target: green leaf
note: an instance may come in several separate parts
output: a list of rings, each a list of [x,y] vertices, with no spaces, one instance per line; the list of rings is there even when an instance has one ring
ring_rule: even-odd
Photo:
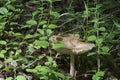
[[[45,30],[41,29],[36,30],[42,35],[44,35],[44,31]]]
[[[40,21],[39,25],[43,25],[47,23],[47,21],[43,20],[41,21]]]
[[[0,64],[0,70],[3,66],[3,64]]]
[[[38,34],[34,34],[34,35],[29,34],[25,36],[25,40],[26,39],[34,38],[38,36]]]
[[[46,31],[48,36],[50,36],[52,34],[52,30],[51,29],[47,29]]]
[[[103,46],[102,49],[103,52],[107,53],[109,51],[109,47],[107,46]]]
[[[65,76],[61,73],[57,72],[54,74],[63,79],[65,79]]]
[[[0,45],[6,45],[8,43],[6,41],[0,40]]]
[[[96,44],[100,45],[101,43],[102,45],[103,39],[104,38],[99,38],[95,40]]]
[[[37,21],[32,19],[30,21],[29,19],[26,23],[26,24],[31,25],[37,25]]]
[[[38,71],[35,69],[26,69],[27,72],[33,73],[37,73]]]
[[[4,54],[1,54],[0,52],[0,58],[4,58]]]
[[[100,77],[104,76],[105,72],[101,71],[97,72],[96,75]]]
[[[90,16],[90,12],[86,3],[84,1],[85,10],[83,14],[85,14],[82,16],[86,18]]]
[[[120,29],[120,24],[114,21],[113,21],[115,25],[118,29],[119,31]]]
[[[97,23],[98,21],[98,19],[93,19],[91,22]]]
[[[104,76],[105,72],[101,71],[98,72],[94,75],[93,75],[92,79],[95,80],[100,80],[100,78]]]
[[[87,54],[87,56],[92,56],[96,54],[95,52],[90,52],[92,53]]]
[[[8,13],[8,12],[7,8],[3,7],[1,7],[0,10],[0,14],[4,14]]]
[[[53,58],[52,57],[48,57],[48,62],[53,62]]]
[[[57,12],[51,11],[50,14],[51,15],[55,17],[56,18],[57,18],[61,15]]]
[[[92,80],[100,80],[100,77],[99,77],[95,75],[93,75]]]
[[[37,48],[38,49],[42,47],[45,48],[49,46],[49,45],[48,41],[40,41],[36,40],[34,43],[36,49]]]
[[[40,36],[40,40],[47,40],[47,37],[45,36],[41,37]]]
[[[52,48],[52,49],[56,49],[60,48],[65,47],[65,44],[59,43],[58,44],[54,44]]]
[[[41,55],[37,58],[40,60],[46,56]]]
[[[50,24],[48,27],[48,28],[53,29],[57,28],[57,25],[53,24]]]
[[[96,40],[96,36],[92,35],[93,36],[90,36],[86,39],[89,41],[95,41]]]
[[[8,77],[4,80],[13,80],[13,78],[12,77]]]
[[[100,26],[99,31],[105,31],[107,29],[105,27],[101,27]]]
[[[26,80],[25,76],[19,75],[15,78],[18,80]]]
[[[16,10],[14,6],[9,4],[8,6],[7,4],[7,8],[10,10],[15,11]]]

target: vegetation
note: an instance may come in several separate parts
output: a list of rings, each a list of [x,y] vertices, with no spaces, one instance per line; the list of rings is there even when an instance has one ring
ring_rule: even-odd
[[[81,55],[82,56],[76,56],[76,69],[77,71],[76,76],[76,80],[107,80],[120,79],[120,22],[120,0],[0,0],[0,78],[8,80],[69,80],[72,78],[66,74],[69,73],[69,55],[61,55],[57,57],[57,53],[53,50],[50,44],[49,37],[55,34],[60,34],[61,35],[69,33],[76,34],[80,34],[81,40],[89,42],[95,43],[95,48],[91,51]],[[60,45],[53,47],[59,47]]]

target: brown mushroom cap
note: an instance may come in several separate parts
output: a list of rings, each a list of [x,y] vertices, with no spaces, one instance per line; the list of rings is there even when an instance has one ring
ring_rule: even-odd
[[[65,54],[74,54],[75,55],[84,53],[92,49],[95,45],[93,43],[81,42],[79,39],[79,35],[77,34],[66,34],[68,35],[61,36],[55,35],[50,38],[55,41],[57,43],[61,43],[65,44],[65,46],[61,48],[56,49],[57,52]]]
[[[79,39],[79,35],[77,34],[68,34],[63,36],[55,35],[51,37],[50,36],[50,40],[53,40],[55,44],[56,43],[61,43],[65,44],[65,46],[60,48],[57,48],[56,51],[60,53],[67,54],[71,55],[70,56],[70,75],[73,77],[75,74],[75,69],[74,65],[75,65],[74,55],[76,55],[84,53],[92,49],[95,45],[91,43],[81,42]]]

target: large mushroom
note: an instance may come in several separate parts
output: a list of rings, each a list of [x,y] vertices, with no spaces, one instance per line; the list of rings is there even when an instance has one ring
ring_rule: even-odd
[[[73,77],[75,73],[75,63],[74,59],[75,55],[79,55],[88,51],[92,49],[95,45],[93,43],[81,42],[79,39],[79,35],[77,34],[68,34],[63,36],[56,35],[52,35],[54,36],[50,37],[50,40],[53,40],[55,44],[56,43],[61,43],[65,45],[64,47],[59,48],[55,49],[58,53],[69,54],[70,56],[70,75]]]

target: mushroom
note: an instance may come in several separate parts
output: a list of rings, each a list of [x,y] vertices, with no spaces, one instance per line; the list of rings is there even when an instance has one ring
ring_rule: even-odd
[[[57,49],[55,50],[59,53],[68,54],[70,55],[70,75],[73,77],[75,73],[75,60],[74,62],[75,55],[79,55],[88,51],[92,49],[95,45],[93,43],[81,42],[79,39],[79,35],[77,34],[69,34],[62,36],[56,35],[52,35],[54,36],[50,37],[50,40],[52,40],[56,43],[61,43],[65,44],[65,46]]]

